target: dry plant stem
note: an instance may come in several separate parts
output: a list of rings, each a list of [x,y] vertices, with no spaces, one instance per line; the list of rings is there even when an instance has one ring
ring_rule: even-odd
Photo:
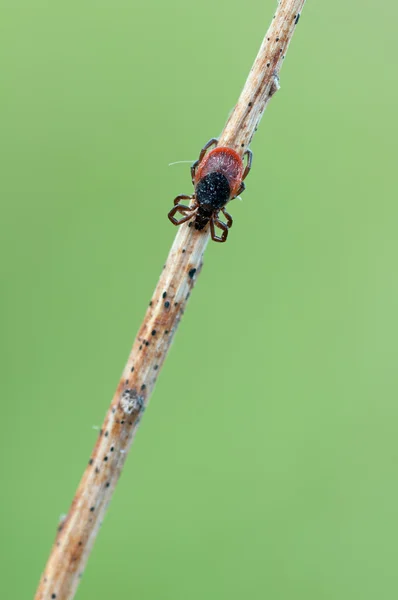
[[[201,269],[203,254],[209,239],[208,229],[199,232],[185,224],[180,227],[132,350],[102,427],[96,444],[67,516],[59,526],[57,536],[36,594],[36,600],[67,600],[73,597],[120,474],[143,412],[146,406],[197,277]],[[219,144],[232,147],[242,155],[250,143],[267,103],[279,86],[279,72],[305,0],[282,0],[279,4],[271,25],[267,33],[240,97],[220,137]]]

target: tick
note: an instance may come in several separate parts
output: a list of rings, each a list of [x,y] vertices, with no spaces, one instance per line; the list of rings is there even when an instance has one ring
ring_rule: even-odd
[[[177,226],[192,219],[196,230],[203,230],[209,222],[212,239],[217,242],[225,242],[233,222],[231,215],[225,209],[226,204],[241,194],[245,188],[244,181],[250,171],[252,162],[252,153],[249,149],[242,155],[248,159],[244,168],[242,159],[236,151],[228,147],[218,146],[218,139],[212,138],[201,150],[199,158],[191,167],[191,177],[195,192],[191,195],[178,195],[174,201],[174,206],[168,215],[170,221]],[[180,200],[194,200],[190,206],[180,203]],[[223,215],[226,222],[220,220],[219,215],[220,211]],[[217,235],[216,226],[222,231],[221,235]],[[176,218],[177,213],[182,217]],[[216,147],[208,151],[212,146]]]

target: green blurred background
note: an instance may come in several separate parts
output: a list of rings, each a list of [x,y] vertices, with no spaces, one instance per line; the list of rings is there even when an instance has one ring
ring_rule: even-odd
[[[78,592],[80,599],[138,598],[142,600],[263,599],[392,599],[397,597],[398,413],[397,142],[397,4],[339,0],[322,3],[308,0],[281,74],[281,90],[270,104],[252,145],[255,163],[242,201],[230,205],[235,222],[226,245],[209,244],[202,272],[121,479]],[[1,349],[2,470],[0,528],[1,598],[32,598],[52,543],[59,516],[67,511],[101,423],[176,230],[165,217],[176,193],[190,193],[189,164],[168,168],[169,161],[195,159],[204,142],[219,133],[240,91],[274,11],[275,0],[169,2],[2,0],[0,33]]]

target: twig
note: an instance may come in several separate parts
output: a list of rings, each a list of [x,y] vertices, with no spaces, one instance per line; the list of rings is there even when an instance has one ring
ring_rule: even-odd
[[[183,224],[179,229],[156,288],[102,427],[96,444],[67,516],[59,526],[57,536],[35,597],[36,600],[69,600],[73,597],[98,532],[142,415],[146,406],[195,282],[202,267],[202,257],[209,239],[208,229],[202,232]],[[242,155],[249,145],[264,111],[271,97],[279,88],[279,72],[305,0],[281,0],[236,106],[228,120],[219,140],[219,145],[229,146]]]

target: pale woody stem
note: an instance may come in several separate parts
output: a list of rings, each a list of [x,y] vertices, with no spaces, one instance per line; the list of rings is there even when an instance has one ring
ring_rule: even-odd
[[[128,453],[138,425],[148,401],[195,282],[201,269],[203,256],[209,237],[208,230],[199,232],[185,224],[180,227],[141,327],[138,334],[89,461],[67,516],[59,526],[55,542],[35,596],[35,600],[69,600],[73,597]],[[236,106],[228,120],[219,140],[219,144],[235,148],[242,156],[249,145],[268,102],[279,86],[279,72],[303,7],[305,0],[281,0]]]

